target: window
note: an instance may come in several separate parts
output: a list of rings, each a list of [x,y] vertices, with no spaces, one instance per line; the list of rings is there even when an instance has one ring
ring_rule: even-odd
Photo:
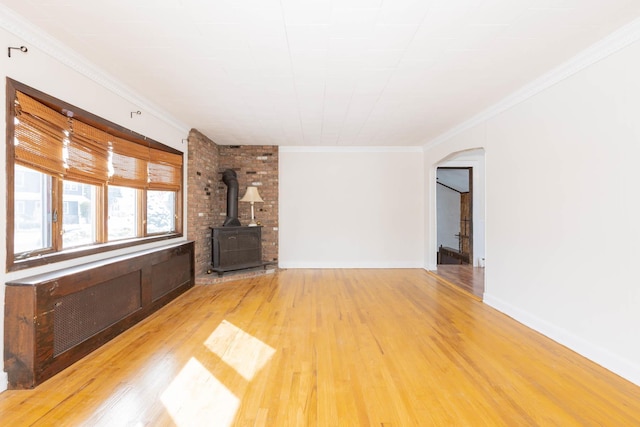
[[[15,210],[14,221],[14,237],[15,247],[11,248],[13,253],[22,253],[26,254],[43,250],[50,248],[52,243],[51,228],[51,211],[50,196],[51,190],[51,178],[44,174],[16,164],[15,170],[24,176],[24,185],[20,188],[16,187],[13,193]]]
[[[64,191],[69,191],[74,192],[78,190],[78,184],[72,182],[68,182],[68,181],[64,183]]]
[[[98,200],[97,202],[98,187],[94,185],[77,183],[71,183],[65,182],[63,194],[62,198],[63,202],[63,215],[62,219],[63,225],[62,235],[63,241],[62,248],[69,248],[97,243],[97,212]]]
[[[15,202],[15,213],[18,215],[16,216],[25,215],[26,213],[26,206],[25,201],[21,200],[19,200]]]
[[[134,238],[138,236],[138,228],[137,220],[139,216],[138,211],[138,190],[131,188],[116,186],[108,186],[108,241],[123,239]]]
[[[180,236],[182,221],[181,203],[182,185],[182,153],[145,138],[12,80],[8,78],[7,91],[14,108],[7,113],[13,126],[8,130],[13,143],[7,144],[7,172],[9,187],[7,234],[8,269],[13,270],[171,237]]]
[[[26,172],[24,170],[20,170],[16,169],[14,175],[14,179],[15,187],[16,191],[20,191],[25,188],[25,176]]]
[[[171,232],[175,231],[175,221],[173,220],[175,216],[175,192],[169,191],[147,191],[147,232],[151,234]]]

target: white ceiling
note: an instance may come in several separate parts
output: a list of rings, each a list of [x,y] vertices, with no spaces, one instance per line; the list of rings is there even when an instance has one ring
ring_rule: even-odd
[[[640,15],[640,0],[230,0],[0,0],[4,4],[179,119],[221,144],[259,144],[329,146],[407,146],[424,144],[485,109]]]

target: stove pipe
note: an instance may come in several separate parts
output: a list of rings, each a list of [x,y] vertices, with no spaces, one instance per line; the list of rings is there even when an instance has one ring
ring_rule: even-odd
[[[236,172],[230,169],[226,169],[223,173],[222,181],[227,185],[227,209],[226,218],[222,226],[242,226],[238,218],[238,182]]]

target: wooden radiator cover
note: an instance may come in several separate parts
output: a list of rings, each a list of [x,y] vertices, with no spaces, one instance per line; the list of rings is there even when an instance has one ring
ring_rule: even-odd
[[[14,281],[6,284],[5,307],[5,369],[8,373],[9,387],[13,389],[32,388],[78,360],[146,317],[194,285],[194,242],[187,242],[166,247],[139,252]]]

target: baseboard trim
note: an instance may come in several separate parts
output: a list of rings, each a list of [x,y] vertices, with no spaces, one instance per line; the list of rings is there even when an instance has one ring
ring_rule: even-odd
[[[640,386],[640,366],[586,340],[552,324],[526,311],[512,305],[501,299],[485,293],[483,300],[485,304],[509,316],[520,323],[532,329],[565,346],[610,371],[635,384]]]
[[[5,372],[0,372],[0,393],[8,389],[8,374]]]
[[[405,269],[416,269],[423,268],[422,263],[400,262],[390,262],[386,263],[368,262],[288,262],[280,260],[279,265],[280,269],[360,269],[392,269],[396,268]]]

